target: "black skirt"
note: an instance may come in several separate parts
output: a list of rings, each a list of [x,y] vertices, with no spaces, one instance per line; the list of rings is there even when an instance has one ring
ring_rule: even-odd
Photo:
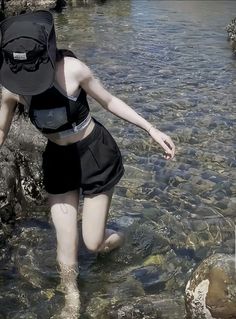
[[[92,132],[82,140],[72,144],[64,146],[58,145],[50,141],[49,140],[43,155],[43,177],[44,185],[47,192],[53,194],[62,194],[69,191],[81,189],[83,195],[97,194],[105,192],[114,187],[118,182],[124,173],[124,168],[120,151],[115,141],[108,131],[98,122],[95,119],[95,126]]]

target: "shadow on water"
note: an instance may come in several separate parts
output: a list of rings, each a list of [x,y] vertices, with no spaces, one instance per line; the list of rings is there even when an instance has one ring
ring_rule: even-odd
[[[208,1],[97,1],[85,6],[81,1],[68,1],[68,8],[55,16],[58,38],[61,47],[68,47],[89,65],[109,90],[127,102],[152,123],[172,136],[177,146],[177,154],[174,161],[167,162],[162,159],[159,148],[140,130],[105,112],[95,102],[91,101],[92,114],[109,129],[116,139],[123,153],[126,170],[125,176],[116,189],[109,221],[111,226],[123,229],[127,235],[125,246],[107,256],[95,256],[82,249],[79,256],[81,269],[79,282],[83,305],[82,309],[84,318],[107,318],[116,318],[119,306],[126,303],[128,308],[131,302],[141,313],[154,312],[162,318],[184,318],[183,294],[186,283],[192,271],[200,261],[215,252],[234,253],[234,239],[236,195],[235,186],[235,107],[235,73],[236,63],[226,39],[225,25],[231,21],[236,8],[235,1]],[[55,233],[48,220],[37,217],[37,222],[28,221],[19,225],[11,241],[11,256],[6,265],[2,265],[0,277],[0,318],[49,318],[63,303],[63,296],[56,287],[59,281],[55,259]]]

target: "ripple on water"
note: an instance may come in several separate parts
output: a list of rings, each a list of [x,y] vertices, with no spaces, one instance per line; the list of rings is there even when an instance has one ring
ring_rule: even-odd
[[[176,143],[177,152],[175,161],[164,161],[159,148],[145,133],[103,111],[96,103],[91,101],[91,108],[95,117],[108,127],[116,139],[124,156],[126,173],[115,191],[110,222],[112,226],[125,230],[127,237],[124,247],[104,258],[91,257],[87,252],[81,252],[81,291],[84,303],[84,312],[93,318],[95,313],[103,318],[132,317],[134,312],[137,318],[152,318],[159,314],[165,318],[184,318],[184,310],[181,298],[185,283],[194,267],[209,254],[221,251],[231,253],[234,249],[235,201],[236,196],[235,169],[235,69],[236,65],[226,41],[225,27],[236,10],[234,1],[215,1],[212,7],[212,1],[135,1],[123,0],[121,6],[119,1],[93,1],[86,5],[75,1],[73,7],[68,6],[61,14],[54,14],[60,47],[69,47],[85,62],[89,65],[110,91],[126,101],[151,122],[170,135]],[[63,303],[63,297],[56,289],[58,279],[55,261],[55,235],[50,227],[45,228],[37,224],[22,228],[22,233],[17,232],[11,243],[13,260],[2,266],[1,279],[0,318],[36,318],[49,318]]]

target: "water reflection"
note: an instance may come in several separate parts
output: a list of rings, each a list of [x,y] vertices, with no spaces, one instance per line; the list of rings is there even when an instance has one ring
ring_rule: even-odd
[[[234,249],[234,238],[235,174],[233,169],[235,165],[234,146],[235,126],[235,118],[231,111],[235,101],[235,62],[227,42],[224,27],[231,19],[236,5],[232,2],[218,1],[212,10],[212,2],[160,1],[123,1],[121,6],[111,1],[94,13],[85,9],[73,13],[72,21],[78,25],[71,47],[89,64],[109,89],[132,105],[148,119],[173,136],[178,146],[178,153],[175,162],[164,162],[159,155],[157,147],[143,133],[128,125],[122,126],[121,121],[106,114],[106,124],[116,137],[122,149],[126,165],[126,174],[117,189],[113,203],[112,214],[115,223],[127,229],[129,234],[125,250],[120,250],[120,255],[110,256],[105,263],[97,262],[81,275],[82,290],[88,302],[88,313],[96,310],[94,303],[99,302],[101,307],[106,307],[105,298],[132,298],[136,293],[140,296],[150,291],[161,293],[175,290],[176,297],[183,291],[187,273],[201,260],[211,253],[217,251],[232,253]],[[102,122],[105,114],[96,104],[92,102],[94,113]],[[76,17],[76,13],[89,18],[89,29]],[[118,261],[118,268],[110,269],[111,263]],[[174,311],[182,317],[181,309],[176,306]],[[103,283],[100,289],[96,288],[99,282]],[[58,28],[63,32],[64,27],[59,24]],[[113,280],[114,274],[116,278],[114,285]]]
[[[232,1],[228,0],[224,1],[219,0],[215,1],[208,0],[202,1],[203,0],[187,1],[181,0],[179,1],[162,1],[161,7],[173,13],[181,15],[182,19],[191,20],[195,23],[203,23],[207,25],[214,25],[219,27],[224,26],[230,21],[228,20],[231,16],[233,18],[235,14],[235,5]],[[210,12],[210,17],[208,16]]]
[[[69,47],[84,61],[88,64],[111,92],[125,100],[154,124],[171,135],[179,148],[175,161],[167,162],[162,159],[158,148],[145,133],[105,112],[95,102],[91,101],[92,112],[114,135],[122,150],[126,167],[126,173],[116,190],[112,208],[110,222],[111,226],[124,228],[127,233],[127,242],[122,249],[106,257],[89,255],[87,251],[80,251],[81,272],[79,281],[82,298],[82,312],[91,317],[96,314],[109,319],[110,313],[124,300],[138,304],[136,297],[142,296],[146,304],[153,306],[151,293],[158,307],[163,310],[167,318],[183,318],[184,309],[181,300],[187,278],[198,262],[213,252],[233,253],[236,197],[235,122],[235,73],[236,63],[226,40],[227,36],[224,28],[231,20],[236,8],[235,1],[181,1],[123,0],[83,5],[81,1],[75,2],[60,14],[55,15],[60,47]],[[5,318],[12,318],[32,304],[31,315],[36,313],[39,318],[49,318],[63,303],[63,298],[55,288],[58,279],[54,261],[54,235],[52,230],[28,226],[23,226],[21,235],[12,243],[17,269],[11,263],[11,273],[4,273],[4,292],[16,305],[14,312],[3,297],[0,310]],[[30,271],[32,260],[39,265],[36,271]],[[25,251],[29,244],[33,249]],[[45,255],[48,261],[45,269]],[[38,301],[44,306],[43,312]],[[37,299],[32,297],[32,289]]]

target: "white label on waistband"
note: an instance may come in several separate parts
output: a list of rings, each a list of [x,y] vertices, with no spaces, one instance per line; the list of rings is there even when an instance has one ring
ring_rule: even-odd
[[[16,60],[27,60],[27,56],[26,53],[23,53],[13,52],[13,58]]]
[[[81,131],[87,127],[92,119],[90,113],[89,113],[87,117],[84,121],[77,125],[74,122],[72,125],[73,128],[65,131],[54,133],[56,137],[56,135],[60,138],[67,137],[72,135],[80,131]]]

